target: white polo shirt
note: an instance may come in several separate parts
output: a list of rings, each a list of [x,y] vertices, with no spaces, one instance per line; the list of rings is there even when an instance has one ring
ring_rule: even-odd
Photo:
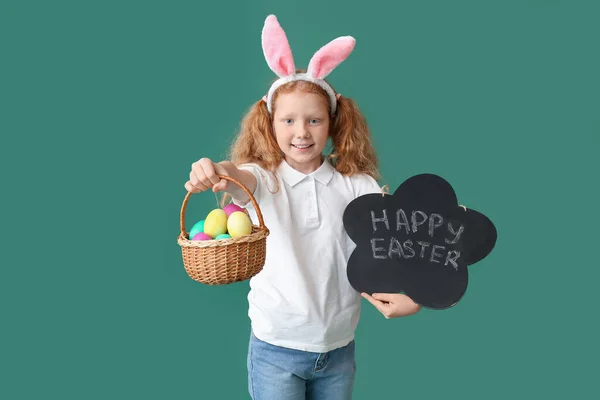
[[[346,345],[353,340],[359,317],[361,296],[350,286],[346,273],[347,261],[356,246],[348,236],[343,226],[342,218],[346,205],[358,196],[369,193],[381,193],[381,188],[373,178],[365,174],[349,177],[341,176],[326,159],[317,171],[307,175],[299,172],[283,161],[276,171],[276,176],[254,164],[247,164],[238,167],[252,172],[257,179],[257,186],[253,194],[262,212],[265,224],[270,231],[266,246],[266,260],[263,270],[250,280],[249,313],[252,329],[256,337],[266,342],[279,346],[313,352],[326,352]],[[246,204],[253,222],[259,224],[252,202]],[[272,193],[277,187],[279,181],[279,192]]]

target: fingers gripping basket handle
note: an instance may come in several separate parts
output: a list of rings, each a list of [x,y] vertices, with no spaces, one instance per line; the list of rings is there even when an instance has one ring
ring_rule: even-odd
[[[256,211],[259,221],[259,225],[261,229],[266,230],[266,229],[261,211],[253,195],[242,183],[235,179],[231,177],[223,175],[218,175],[220,178],[234,183],[241,187],[250,199]],[[192,192],[188,192],[185,197],[181,208],[180,215],[180,236],[183,237],[185,236],[185,213],[188,202]]]

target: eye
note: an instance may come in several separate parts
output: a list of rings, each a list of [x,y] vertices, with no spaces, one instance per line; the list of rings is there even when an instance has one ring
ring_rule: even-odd
[[[286,124],[290,124],[293,123],[293,120],[291,119],[285,119],[282,121]]]
[[[321,121],[318,119],[311,119],[310,122],[312,124],[317,124]]]

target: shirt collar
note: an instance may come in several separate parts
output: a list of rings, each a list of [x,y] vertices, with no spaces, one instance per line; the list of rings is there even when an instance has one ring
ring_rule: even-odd
[[[278,173],[287,184],[293,187],[307,177],[312,177],[320,183],[324,185],[328,184],[333,176],[335,170],[326,157],[325,159],[319,168],[315,171],[308,175],[296,170],[289,165],[284,159],[278,168]]]

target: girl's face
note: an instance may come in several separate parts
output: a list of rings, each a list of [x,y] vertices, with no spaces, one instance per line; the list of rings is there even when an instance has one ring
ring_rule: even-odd
[[[285,159],[291,167],[306,174],[313,172],[318,169],[322,161],[322,152],[326,146],[329,132],[329,117],[327,105],[322,97],[316,94],[299,91],[288,93],[279,94],[276,100],[273,124],[277,142],[284,155]]]

